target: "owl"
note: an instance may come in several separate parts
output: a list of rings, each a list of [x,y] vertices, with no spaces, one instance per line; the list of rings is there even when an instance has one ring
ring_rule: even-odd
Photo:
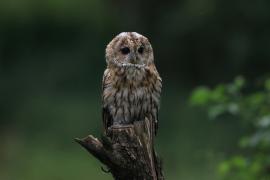
[[[136,121],[142,121],[146,118],[150,119],[152,134],[156,134],[158,126],[158,115],[162,82],[154,63],[154,58],[152,46],[146,37],[135,32],[123,32],[116,36],[106,47],[106,59],[107,67],[103,75],[102,88],[102,104],[103,124],[105,129],[105,133],[107,133],[108,128],[112,126],[127,125],[131,124]]]

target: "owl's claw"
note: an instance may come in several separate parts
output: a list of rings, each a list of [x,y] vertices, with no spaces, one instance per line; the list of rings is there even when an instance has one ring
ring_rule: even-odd
[[[106,173],[110,173],[112,171],[110,169],[106,169],[102,166],[101,165],[101,170]]]
[[[122,125],[118,124],[120,125],[116,124],[118,125],[113,125],[110,127],[108,128],[111,129],[116,129],[129,128],[133,127],[133,125],[131,124]]]

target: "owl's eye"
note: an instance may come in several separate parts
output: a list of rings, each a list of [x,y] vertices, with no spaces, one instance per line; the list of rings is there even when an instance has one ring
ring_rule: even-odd
[[[127,47],[125,47],[120,50],[122,54],[126,54],[130,53],[130,49]]]
[[[144,50],[144,47],[141,46],[138,50],[139,53],[142,54]]]

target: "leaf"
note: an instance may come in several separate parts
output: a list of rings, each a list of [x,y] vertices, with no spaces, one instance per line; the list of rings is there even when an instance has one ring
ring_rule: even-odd
[[[211,96],[212,97],[210,97],[212,101],[221,103],[226,101],[227,99],[226,95],[225,94],[225,86],[223,85],[219,85],[212,91]]]
[[[246,165],[246,161],[244,157],[240,156],[235,156],[232,160],[233,165],[238,168],[244,168]]]
[[[235,78],[234,83],[234,85],[238,88],[236,89],[240,89],[244,86],[245,82],[245,79],[241,76],[239,76]]]
[[[265,81],[265,86],[266,90],[270,91],[270,78]]]
[[[254,107],[258,106],[262,106],[261,105],[265,99],[265,94],[261,92],[257,92],[255,93],[254,93],[248,96],[247,98],[247,102],[248,102],[250,106],[254,106]]]
[[[193,105],[203,105],[207,103],[208,102],[210,98],[210,94],[211,92],[209,88],[205,87],[201,86],[203,87],[200,87],[194,90],[192,94],[190,99],[190,103]]]
[[[269,130],[263,130],[255,132],[254,136],[253,134],[252,137],[250,139],[250,146],[255,147],[261,145],[266,146],[270,145],[270,134]]]
[[[258,121],[258,125],[257,123],[258,127],[265,128],[266,128],[270,126],[270,115],[265,115],[267,116],[264,116],[260,119]]]
[[[224,104],[219,104],[214,106],[213,105],[210,109],[209,107],[208,115],[210,119],[214,119],[221,115],[222,114],[226,112],[226,106],[222,105]]]
[[[225,161],[221,163],[220,164],[218,168],[219,173],[223,176],[225,176],[230,170],[230,164],[226,161]]]
[[[239,145],[241,148],[245,148],[249,146],[250,144],[250,138],[248,137],[242,137],[240,140]]]
[[[239,105],[236,103],[229,103],[228,106],[228,112],[234,115],[238,113],[239,111]]]
[[[233,83],[227,85],[228,91],[230,94],[235,95],[239,93],[240,93],[240,91],[243,87],[245,83],[245,79],[241,76],[237,76],[239,77],[236,77]]]

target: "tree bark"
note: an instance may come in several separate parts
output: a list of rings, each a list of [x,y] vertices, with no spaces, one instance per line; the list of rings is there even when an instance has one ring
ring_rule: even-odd
[[[91,154],[99,160],[106,165],[115,180],[165,180],[162,172],[161,161],[157,156],[154,149],[150,122],[147,118],[143,121],[137,121],[130,125],[125,125],[113,126],[108,129],[108,133],[102,136],[101,141],[91,135],[88,136],[82,139],[74,139],[82,146]]]

